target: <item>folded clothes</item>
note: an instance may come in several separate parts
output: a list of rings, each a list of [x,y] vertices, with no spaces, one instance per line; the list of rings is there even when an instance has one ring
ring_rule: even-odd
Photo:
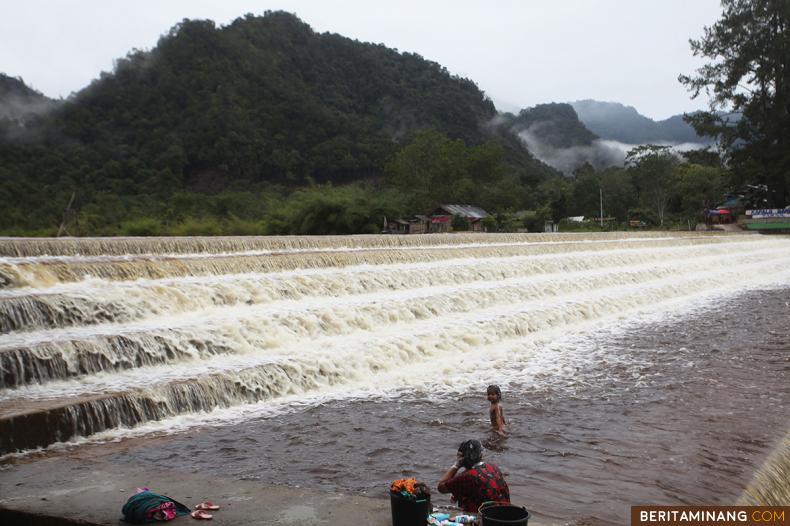
[[[147,490],[136,493],[129,498],[122,509],[123,519],[128,522],[137,523],[146,523],[171,520],[179,516],[188,514],[191,511],[186,506],[165,495],[160,495]]]

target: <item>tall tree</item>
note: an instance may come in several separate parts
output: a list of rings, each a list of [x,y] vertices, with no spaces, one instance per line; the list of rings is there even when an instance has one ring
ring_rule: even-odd
[[[413,196],[411,206],[418,211],[428,208],[438,203],[470,203],[485,207],[495,205],[512,204],[506,194],[514,194],[519,191],[508,181],[502,182],[504,171],[503,150],[496,142],[469,147],[460,139],[453,140],[437,130],[427,130],[417,134],[414,140],[397,153],[387,165],[385,180],[389,186],[400,190],[405,194]]]
[[[715,167],[684,163],[676,166],[673,172],[673,188],[674,194],[673,201],[676,210],[685,220],[699,219],[702,211],[712,206],[721,199],[724,188],[721,169]]]
[[[668,146],[649,145],[642,145],[630,150],[627,154],[625,161],[627,168],[632,175],[640,201],[643,207],[654,210],[660,226],[664,225],[667,211],[672,191],[672,170],[677,163],[677,159]]]
[[[718,137],[723,148],[728,154],[728,160],[740,182],[748,181],[766,183],[772,191],[776,205],[788,204],[790,185],[790,0],[722,0],[723,15],[712,27],[705,27],[702,39],[689,41],[694,55],[708,59],[708,63],[697,70],[696,75],[680,75],[678,80],[686,86],[695,98],[703,91],[710,97],[709,111],[687,116],[688,120],[700,134]]]

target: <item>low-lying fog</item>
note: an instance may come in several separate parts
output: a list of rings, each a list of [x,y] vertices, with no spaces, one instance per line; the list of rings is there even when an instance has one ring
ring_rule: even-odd
[[[598,169],[614,166],[623,166],[628,151],[640,145],[630,144],[613,140],[597,139],[587,146],[576,146],[568,148],[558,148],[542,142],[528,130],[520,131],[519,135],[533,155],[541,161],[561,171],[567,175],[571,175],[576,168],[587,163]],[[711,144],[701,143],[677,143],[655,142],[659,145],[671,146],[674,151],[681,152],[706,148]]]

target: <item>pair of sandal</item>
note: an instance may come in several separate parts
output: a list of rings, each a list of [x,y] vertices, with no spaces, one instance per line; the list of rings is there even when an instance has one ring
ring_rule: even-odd
[[[204,501],[195,506],[195,510],[191,514],[192,517],[199,520],[211,520],[214,516],[206,511],[215,511],[220,509],[220,506],[217,505],[210,501]]]

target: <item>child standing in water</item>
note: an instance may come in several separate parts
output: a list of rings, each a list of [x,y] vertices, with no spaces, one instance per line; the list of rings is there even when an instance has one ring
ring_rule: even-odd
[[[487,394],[487,398],[491,405],[490,406],[489,412],[492,430],[502,437],[506,437],[505,426],[506,423],[501,403],[501,389],[496,385],[489,385],[486,392]]]

